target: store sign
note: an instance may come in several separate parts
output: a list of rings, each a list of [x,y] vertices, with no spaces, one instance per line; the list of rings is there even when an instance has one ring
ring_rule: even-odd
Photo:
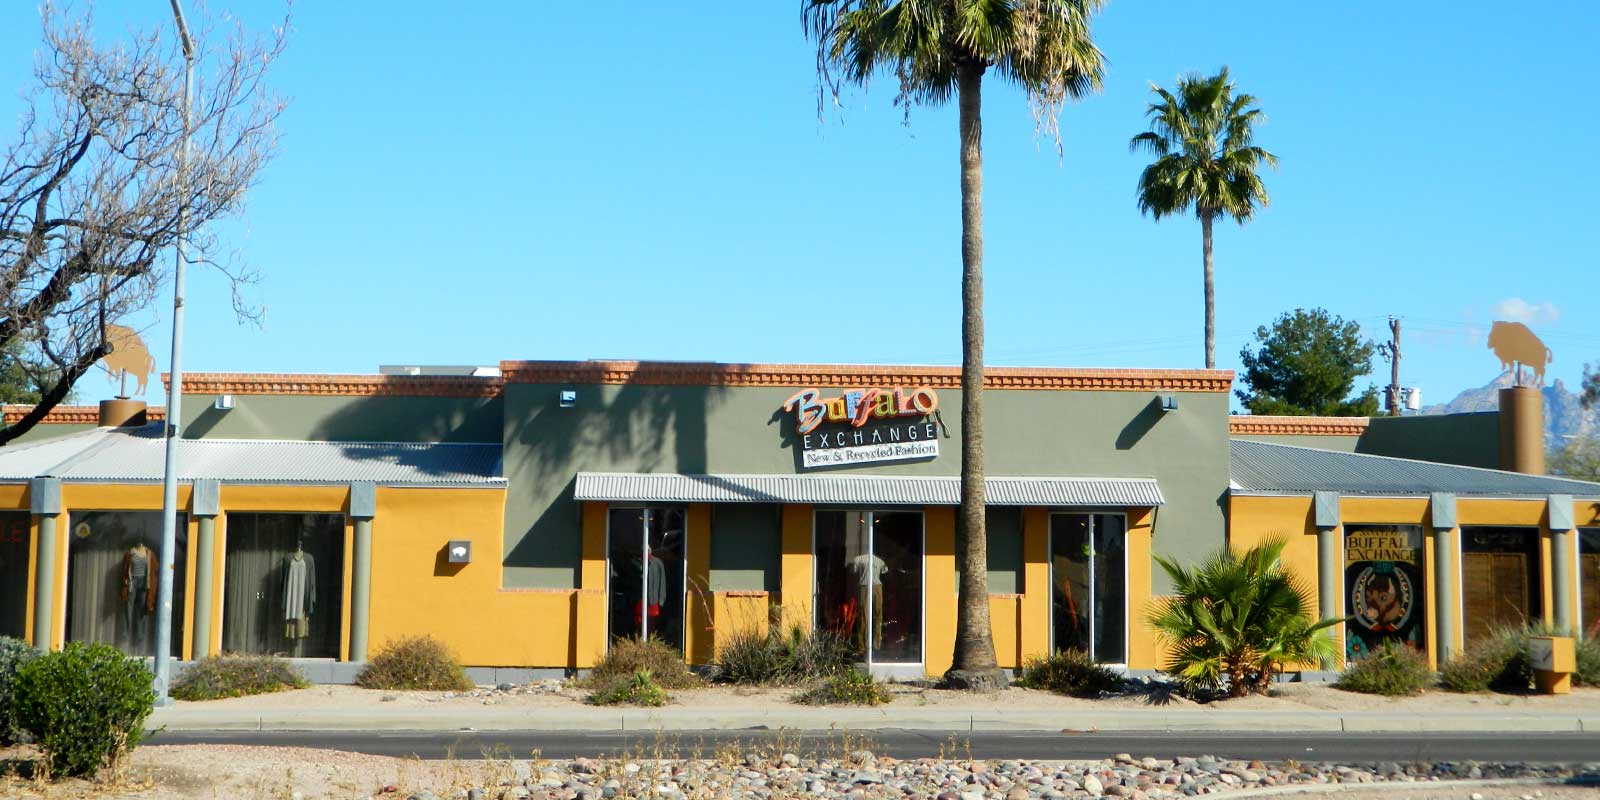
[[[810,468],[938,457],[939,425],[928,418],[938,410],[938,397],[932,388],[883,388],[850,390],[826,399],[818,389],[802,389],[786,401],[782,409],[795,415],[796,435],[801,448],[803,467]]]
[[[1346,648],[1348,660],[1357,660],[1378,652],[1386,642],[1420,651],[1425,647],[1423,620],[1422,530],[1414,525],[1379,528],[1347,527],[1345,544],[1347,625]]]

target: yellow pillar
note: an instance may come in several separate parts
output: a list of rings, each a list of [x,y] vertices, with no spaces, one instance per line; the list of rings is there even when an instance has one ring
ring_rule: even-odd
[[[929,675],[942,675],[951,668],[956,633],[957,591],[955,572],[955,508],[948,506],[930,506],[925,509],[924,522],[925,557],[924,562],[924,606],[925,620],[924,665]]]
[[[809,505],[785,505],[782,510],[781,527],[781,559],[780,598],[781,618],[785,630],[797,626],[809,631],[813,625],[812,608],[814,584],[813,523],[813,507]]]
[[[584,502],[581,513],[581,553],[580,584],[573,600],[573,651],[570,656],[574,667],[592,666],[605,651],[608,633],[605,613],[606,603],[606,548],[608,504],[601,502]]]
[[[687,574],[687,629],[685,637],[685,657],[688,664],[708,664],[713,658],[710,582],[711,510],[710,504],[690,504],[687,510],[686,570]]]
[[[1154,515],[1154,508],[1128,509],[1126,558],[1127,582],[1127,666],[1132,669],[1156,669],[1161,659],[1156,633],[1147,621],[1153,595],[1152,590],[1152,546]]]
[[[1040,507],[1028,507],[1023,512],[1023,596],[1021,601],[1020,618],[1021,631],[1020,656],[1024,663],[1033,658],[1042,658],[1048,655],[1050,644],[1051,587],[1050,583],[1049,514],[1047,509]]]

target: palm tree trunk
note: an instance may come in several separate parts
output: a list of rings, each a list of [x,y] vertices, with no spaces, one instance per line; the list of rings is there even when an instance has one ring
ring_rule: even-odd
[[[1213,212],[1203,210],[1200,215],[1203,235],[1204,292],[1204,328],[1205,368],[1215,369],[1215,298],[1213,252]]]
[[[981,83],[985,66],[969,60],[958,67],[957,82],[959,113],[961,198],[962,202],[962,298],[963,302],[960,500],[957,522],[958,540],[962,542],[956,637],[952,666],[945,676],[945,684],[955,688],[983,690],[1003,688],[1008,681],[997,665],[990,624],[987,582],[984,474],[983,375],[982,202]]]

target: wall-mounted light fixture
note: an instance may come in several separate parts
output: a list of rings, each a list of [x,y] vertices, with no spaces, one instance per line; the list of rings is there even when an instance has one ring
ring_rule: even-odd
[[[216,397],[213,405],[216,410],[223,411],[231,410],[234,406],[234,397],[230,394],[224,394]]]
[[[1162,412],[1175,412],[1179,407],[1177,398],[1173,395],[1160,396],[1160,408]]]
[[[559,405],[563,408],[570,408],[575,406],[577,401],[577,394],[576,390],[570,389],[562,389],[559,394]]]
[[[446,547],[447,562],[453,564],[466,564],[471,562],[471,542],[467,540],[450,540]]]

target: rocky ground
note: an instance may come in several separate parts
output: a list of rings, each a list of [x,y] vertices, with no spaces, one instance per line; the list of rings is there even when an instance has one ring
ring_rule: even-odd
[[[0,779],[0,797],[122,797],[149,800],[193,800],[216,797],[303,800],[322,797],[409,800],[602,800],[647,797],[675,800],[812,797],[833,800],[876,800],[880,798],[934,798],[938,800],[1058,800],[1105,797],[1154,800],[1254,794],[1253,790],[1298,787],[1328,798],[1335,787],[1383,790],[1339,797],[1500,800],[1505,797],[1550,800],[1600,796],[1600,762],[1579,768],[1520,764],[1373,764],[1273,763],[1226,761],[1207,756],[1162,760],[1121,755],[1099,762],[969,761],[958,757],[906,760],[883,759],[864,749],[827,754],[717,752],[666,758],[647,752],[619,759],[423,761],[374,757],[329,751],[220,746],[139,748],[123,772],[104,783],[69,782],[46,786],[15,775]],[[1538,779],[1543,782],[1497,787],[1460,787],[1440,781],[1495,778]],[[23,749],[0,753],[14,771],[31,755]]]

